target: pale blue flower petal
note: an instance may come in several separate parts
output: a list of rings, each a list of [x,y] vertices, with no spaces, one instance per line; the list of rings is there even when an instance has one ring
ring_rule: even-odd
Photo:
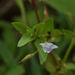
[[[39,44],[43,47],[49,48],[49,43],[41,43]]]
[[[53,50],[51,48],[46,51],[48,53],[49,53]]]
[[[43,49],[43,50],[46,54],[47,50],[44,48]]]
[[[50,48],[55,49],[59,47],[56,45],[54,45]]]
[[[43,51],[47,53],[49,53],[54,49],[58,48],[58,46],[53,44],[54,43],[41,43],[39,44],[43,47]]]

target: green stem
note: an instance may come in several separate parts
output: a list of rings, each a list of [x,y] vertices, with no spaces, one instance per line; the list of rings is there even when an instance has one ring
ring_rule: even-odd
[[[66,53],[62,62],[63,63],[65,63],[66,62],[71,51],[73,47],[74,43],[74,41],[72,40],[68,49]]]
[[[17,3],[20,9],[22,17],[24,24],[26,24],[26,14],[24,5],[23,0],[16,0]]]

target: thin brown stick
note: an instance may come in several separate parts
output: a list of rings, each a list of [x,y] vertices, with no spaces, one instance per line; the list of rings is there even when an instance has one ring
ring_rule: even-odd
[[[35,12],[38,23],[40,23],[40,20],[37,9],[36,0],[32,0],[32,4]]]

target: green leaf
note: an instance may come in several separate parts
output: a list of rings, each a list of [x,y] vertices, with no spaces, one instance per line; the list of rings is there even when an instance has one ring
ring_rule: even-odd
[[[25,33],[19,41],[18,43],[18,47],[24,46],[25,45],[35,39],[32,37],[31,38],[32,35],[27,34],[29,33]]]
[[[46,67],[47,71],[51,73],[52,72],[56,72],[56,66],[55,66],[52,58],[50,57],[49,56],[46,62]]]
[[[4,62],[8,67],[14,67],[16,64],[16,62],[14,58],[13,57],[13,56],[7,47],[8,46],[4,43],[0,41],[0,48],[1,52],[0,50],[0,56]]]
[[[54,51],[61,57],[63,57],[64,54],[67,48],[67,47],[71,41],[71,39],[64,39],[66,40],[62,39],[60,40],[63,40],[59,42],[56,44],[60,47],[56,50]]]
[[[16,37],[14,34],[12,25],[9,23],[5,21],[0,21],[0,29],[1,27],[0,32],[1,30],[2,34],[0,33],[1,34],[0,37],[2,37],[3,41],[7,44],[8,48],[12,53],[13,51],[13,55],[15,53],[16,45],[17,44]]]
[[[26,33],[27,31],[31,30],[28,26],[23,24],[24,23],[18,22],[14,22],[12,23],[15,28],[22,34]]]
[[[60,42],[62,39],[63,38],[62,35],[63,34],[61,30],[55,29],[53,33],[53,36],[54,40],[52,41],[56,42]]]
[[[35,52],[27,55],[19,62],[23,62],[27,60],[28,59],[29,59],[34,56],[37,52],[36,50]]]
[[[47,58],[47,56],[48,54],[44,52],[41,46],[40,45],[41,41],[40,43],[40,40],[36,40],[35,45],[38,51],[39,55],[40,62],[41,64],[45,63],[45,62]]]
[[[57,72],[57,66],[58,66],[58,68],[60,68],[60,63],[59,60],[61,60],[59,56],[53,52],[48,57],[46,62],[46,68],[48,72],[50,72],[50,73],[55,73],[55,75],[59,75],[59,74],[56,74],[56,73],[59,73]],[[54,75],[54,74],[53,75]]]
[[[75,0],[48,0],[46,3],[52,6],[58,10],[59,11],[65,13],[71,13],[74,17],[75,15],[75,7],[74,9],[75,5]]]
[[[73,63],[67,63],[66,68],[69,70],[75,70],[75,64]]]
[[[36,32],[36,35],[40,36],[40,37],[44,35],[48,35],[48,31],[49,32],[53,33],[54,29],[53,19],[51,19],[53,18],[49,19],[46,21],[39,24],[35,26],[34,25],[34,30],[36,30],[35,34]]]
[[[23,75],[24,71],[24,68],[21,66],[15,66],[15,67],[9,70],[6,74],[7,75]]]
[[[31,69],[32,75],[42,75],[42,71],[39,63],[38,64],[38,59],[37,61],[36,57],[33,57],[30,61],[31,65]],[[35,68],[36,68],[36,69],[35,70]]]
[[[22,19],[25,25],[26,23],[26,10],[25,9],[23,0],[16,0],[16,3],[20,9],[21,15],[22,15]]]
[[[72,31],[66,30],[62,29],[64,30],[55,29],[53,35],[54,39],[53,42],[59,42],[63,40],[63,41],[69,39],[73,38],[72,37]]]
[[[62,30],[62,31],[64,35],[64,39],[72,38],[72,34],[73,32],[69,30]]]

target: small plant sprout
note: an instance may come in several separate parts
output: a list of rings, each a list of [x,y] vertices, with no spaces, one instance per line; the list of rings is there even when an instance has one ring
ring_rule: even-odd
[[[46,53],[49,53],[54,49],[58,48],[58,46],[53,44],[54,43],[41,43],[39,44],[43,47],[43,51]]]

